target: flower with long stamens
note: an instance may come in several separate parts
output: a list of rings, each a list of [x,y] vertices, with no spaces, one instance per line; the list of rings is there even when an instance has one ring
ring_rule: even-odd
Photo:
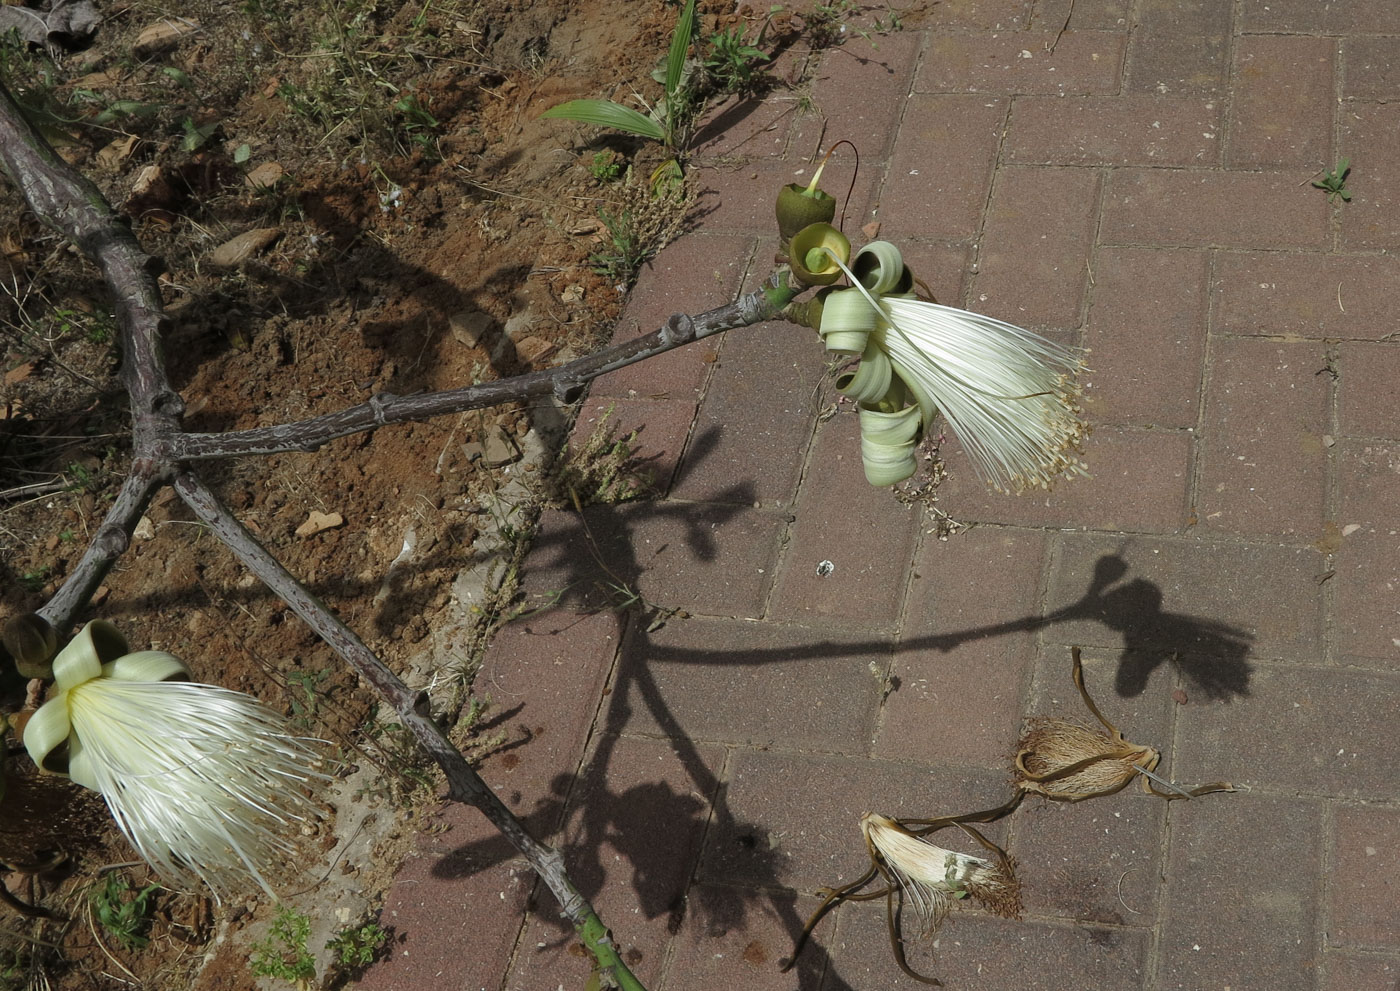
[[[1059,477],[1086,473],[1077,455],[1088,430],[1080,414],[1077,375],[1084,370],[1082,353],[1000,320],[910,297],[901,291],[912,279],[896,248],[887,242],[872,242],[859,251],[849,267],[833,253],[831,257],[852,282],[852,288],[827,297],[819,328],[830,349],[856,354],[871,345],[887,356],[895,374],[918,405],[925,431],[939,411],[943,413],[986,481],[1000,492],[1049,487]],[[889,470],[873,473],[885,485]],[[912,457],[906,462],[909,473],[914,469]],[[856,335],[868,330],[868,342]]]
[[[218,898],[258,888],[273,894],[265,874],[296,854],[301,825],[322,815],[307,790],[328,778],[314,768],[321,762],[311,742],[293,735],[285,720],[252,697],[216,686],[189,682],[189,669],[175,656],[159,651],[128,653],[125,641],[111,624],[94,620],[54,660],[55,693],[24,726],[24,744],[38,767],[101,793],[120,828],[165,884],[185,889],[204,882]]]
[[[1008,918],[1018,917],[1021,910],[1020,885],[1009,857],[994,861],[942,848],[916,835],[895,820],[878,814],[868,813],[862,817],[861,827],[870,847],[901,889],[919,919],[919,936],[924,937],[932,934],[942,922],[953,900],[969,897],[990,911]]]

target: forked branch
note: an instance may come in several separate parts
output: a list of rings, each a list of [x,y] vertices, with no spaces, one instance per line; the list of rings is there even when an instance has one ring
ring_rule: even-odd
[[[181,422],[183,402],[169,382],[159,345],[166,323],[153,263],[95,186],[66,164],[28,122],[7,90],[0,84],[0,163],[38,219],[77,246],[102,272],[116,312],[122,356],[121,377],[132,411],[132,461],[116,500],[77,565],[54,596],[37,612],[60,632],[70,629],[113,564],[126,550],[138,521],[158,489],[169,483],[216,536],[378,692],[446,774],[450,798],[477,807],[526,858],[553,893],[584,943],[591,949],[606,983],[631,991],[642,989],[619,957],[609,931],[570,880],[559,852],[535,839],[485,783],[428,713],[426,697],[405,685],[352,630],[334,616],[235,519],[191,467],[200,460],[295,451],[314,451],[332,439],[394,423],[409,422],[549,394],[569,403],[578,399],[586,382],[609,371],[720,332],[774,318],[801,289],[789,288],[785,270],[776,271],[762,289],[696,317],[674,315],[663,328],[557,368],[451,390],[404,397],[381,394],[360,405],[303,421],[221,434],[184,432]]]

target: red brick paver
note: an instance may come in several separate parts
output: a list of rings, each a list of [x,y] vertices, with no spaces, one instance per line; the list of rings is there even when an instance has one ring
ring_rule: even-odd
[[[853,880],[868,864],[857,823],[865,811],[920,818],[997,805],[1010,794],[1008,761],[1027,715],[1091,720],[1070,680],[1070,647],[1080,646],[1092,696],[1128,738],[1160,749],[1159,776],[1187,785],[1229,779],[1238,793],[1167,803],[1136,790],[1072,805],[1032,800],[988,833],[1018,859],[1026,916],[1004,921],[962,901],[933,941],[909,943],[910,962],[958,991],[1394,990],[1400,980],[1400,780],[1392,753],[1400,706],[1400,117],[1400,6],[1389,0],[946,0],[902,34],[784,58],[815,69],[811,90],[727,103],[709,115],[698,137],[699,226],[647,266],[616,334],[649,331],[673,312],[719,306],[766,275],[774,248],[771,198],[839,137],[856,141],[863,157],[846,231],[876,219],[940,297],[1091,348],[1083,406],[1096,427],[1083,452],[1092,477],[1017,498],[987,492],[952,435],[941,445],[949,473],[932,503],[903,504],[863,483],[855,418],[833,393],[814,334],[775,322],[702,342],[595,382],[574,437],[581,439],[608,406],[655,472],[656,499],[545,514],[523,579],[533,601],[560,605],[508,626],[489,649],[477,689],[511,712],[512,746],[485,761],[484,775],[539,834],[553,842],[651,991],[737,987],[784,991],[877,991],[921,987],[898,970],[887,945],[883,902],[846,904],[825,917],[791,973],[778,972],[823,886]],[[540,991],[584,985],[589,969],[546,892],[471,809],[452,809],[420,837],[383,910],[398,942],[361,985],[379,991]],[[1349,156],[1351,202],[1331,203],[1310,181]],[[838,154],[823,185],[844,188],[853,162]],[[938,840],[971,851],[971,839],[948,832]]]

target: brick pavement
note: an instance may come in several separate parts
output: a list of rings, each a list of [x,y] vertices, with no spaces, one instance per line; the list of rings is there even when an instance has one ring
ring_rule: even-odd
[[[777,971],[820,886],[852,878],[865,863],[856,821],[864,810],[922,817],[998,803],[1007,786],[1006,756],[1027,713],[1079,713],[1068,675],[1070,644],[1083,645],[1090,686],[1127,733],[1163,749],[1163,771],[1182,781],[1233,779],[1241,793],[1168,804],[1134,792],[1072,806],[1031,801],[993,832],[1020,861],[1027,913],[1015,923],[959,906],[937,941],[910,954],[953,989],[1392,991],[1400,987],[1400,790],[1393,754],[1400,696],[1400,269],[1400,66],[1400,5],[1378,0],[947,0],[920,29],[819,56],[808,113],[791,92],[722,111],[698,149],[705,221],[645,269],[617,334],[652,328],[674,309],[716,306],[763,275],[774,244],[769,204],[779,184],[810,173],[814,149],[842,137],[859,143],[863,170],[849,231],[873,220],[907,246],[942,299],[1091,346],[1089,480],[1021,499],[988,494],[953,443],[938,508],[972,527],[941,540],[934,515],[864,486],[851,413],[822,418],[833,398],[814,336],[780,324],[733,332],[599,380],[584,409],[584,426],[608,405],[640,441],[666,494],[656,502],[590,509],[587,530],[610,572],[603,575],[575,514],[547,513],[526,571],[530,590],[568,589],[559,609],[509,626],[492,646],[478,684],[528,742],[486,760],[483,774],[533,827],[556,843],[650,989],[883,990],[918,986],[895,969],[876,904],[848,904],[827,917],[792,974]],[[583,987],[589,966],[522,864],[469,809],[453,808],[420,840],[383,909],[399,941],[360,985],[373,991],[541,991]],[[687,611],[657,629],[596,607],[601,579],[629,584],[654,603]],[[1333,206],[1308,181],[1344,155],[1352,158],[1351,203]],[[848,160],[836,160],[825,186],[844,186]]]

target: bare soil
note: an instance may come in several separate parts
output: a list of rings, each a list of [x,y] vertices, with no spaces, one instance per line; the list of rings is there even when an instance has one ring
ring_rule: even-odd
[[[176,16],[146,0],[102,8],[104,22],[90,41],[51,56],[13,39],[0,47],[0,76],[38,118],[64,157],[98,184],[164,268],[161,278],[172,323],[165,351],[192,430],[241,429],[329,412],[385,390],[403,395],[549,367],[607,339],[627,289],[626,273],[599,261],[615,248],[602,220],[638,195],[605,167],[649,175],[661,150],[537,114],[568,98],[658,96],[651,72],[663,58],[679,8],[656,0],[325,0],[304,4],[191,0]],[[267,546],[397,670],[432,687],[446,718],[454,720],[469,694],[470,676],[501,601],[464,602],[453,582],[482,559],[484,539],[501,540],[501,490],[548,464],[518,455],[558,441],[554,411],[502,408],[344,439],[319,452],[208,465],[204,474]],[[325,965],[324,934],[372,919],[405,837],[436,788],[395,729],[376,722],[376,701],[284,605],[249,577],[168,491],[158,498],[90,612],[117,623],[135,647],[157,646],[186,658],[199,678],[256,695],[335,747],[349,783],[332,797],[327,821],[306,838],[312,855],[278,884],[319,924],[311,946]],[[109,507],[130,455],[109,302],[96,271],[29,215],[8,187],[0,195],[0,589],[5,616],[36,609],[60,585]],[[247,944],[265,931],[271,905],[216,905],[198,895],[158,890],[143,947],[123,946],[93,918],[91,891],[114,869],[137,891],[152,881],[93,795],[37,773],[13,746],[0,828],[0,860],[21,867],[57,850],[61,866],[3,878],[12,892],[58,918],[11,918],[0,930],[0,987],[251,987]],[[699,37],[737,26],[753,41],[764,20],[723,0],[704,0]],[[791,45],[826,16],[808,5],[807,23],[781,12],[768,27],[763,46]],[[223,261],[220,247],[250,231],[266,231],[245,258]],[[10,672],[0,685],[6,712],[22,705],[26,686]],[[674,215],[641,230],[644,248],[677,219]],[[311,534],[297,530],[318,514],[341,520]]]

